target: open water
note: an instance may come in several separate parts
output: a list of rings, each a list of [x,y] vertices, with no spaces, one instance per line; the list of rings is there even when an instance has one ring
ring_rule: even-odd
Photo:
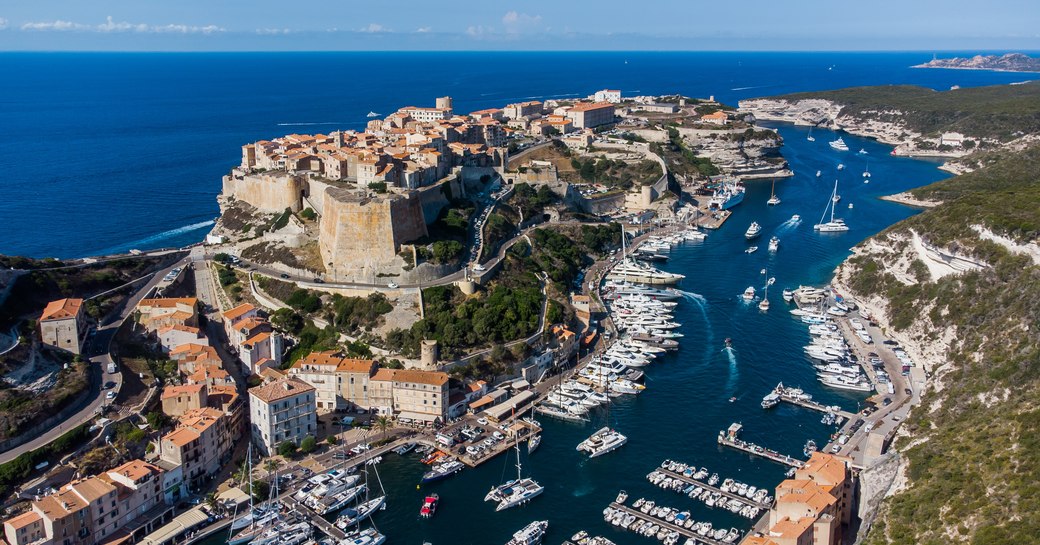
[[[710,96],[731,103],[743,98],[799,91],[882,84],[918,84],[940,89],[1024,80],[1026,75],[989,72],[909,69],[910,65],[930,59],[930,53],[732,53],[518,52],[512,53],[0,53],[0,188],[4,197],[0,202],[0,254],[69,257],[190,244],[202,239],[218,212],[215,196],[220,190],[220,177],[238,163],[242,144],[295,132],[327,132],[342,128],[362,128],[369,110],[384,114],[404,105],[431,105],[436,96],[453,95],[457,111],[466,112],[521,100],[584,96],[602,88],[619,88],[627,95],[681,92],[693,96]]]
[[[917,53],[851,54],[767,53],[296,53],[286,54],[0,54],[0,80],[0,164],[3,174],[1,253],[65,257],[198,242],[216,214],[220,175],[237,163],[242,143],[289,133],[361,127],[369,110],[385,113],[405,104],[427,104],[448,93],[463,112],[520,100],[583,95],[604,87],[621,88],[626,95],[681,92],[731,102],[746,97],[857,85],[911,83],[940,88],[1018,81],[1026,76],[998,73],[907,69],[930,55]],[[394,544],[504,544],[512,533],[535,518],[551,521],[546,543],[559,543],[581,528],[607,536],[620,545],[649,542],[604,524],[600,512],[620,489],[691,511],[696,519],[747,529],[748,521],[649,485],[644,476],[666,457],[702,465],[725,476],[772,489],[786,468],[715,445],[716,434],[733,422],[743,422],[745,438],[796,456],[809,437],[822,444],[833,430],[821,425],[819,414],[787,406],[763,412],[759,399],[780,381],[805,388],[819,400],[854,410],[863,397],[822,388],[802,352],[807,329],[789,316],[779,294],[783,287],[824,283],[854,244],[914,212],[876,198],[944,178],[934,162],[889,156],[890,147],[844,134],[852,152],[838,153],[826,146],[834,134],[817,130],[814,144],[805,140],[805,129],[778,125],[795,177],[776,183],[783,204],[768,208],[769,181],[748,183],[747,196],[724,227],[703,242],[676,247],[664,268],[688,275],[681,287],[691,294],[676,310],[684,335],[680,350],[647,368],[646,392],[617,401],[608,418],[631,439],[621,450],[591,461],[575,452],[574,446],[608,419],[602,412],[584,427],[541,418],[545,426],[543,446],[525,462],[525,470],[547,487],[544,494],[526,506],[499,513],[481,499],[488,488],[512,474],[511,458],[505,456],[436,484],[415,488],[424,467],[413,457],[391,456],[378,468],[390,500],[374,520]],[[839,160],[849,167],[841,173],[839,214],[853,229],[843,234],[817,234],[811,229],[827,204]],[[774,308],[765,313],[737,298],[749,284],[760,289],[771,275],[778,280],[769,295]],[[417,517],[423,493],[438,491],[443,503],[432,521]],[[748,256],[743,233],[752,220],[762,224],[761,250]],[[774,233],[781,238],[779,253],[771,256],[764,247]],[[868,164],[873,177],[863,185],[861,174]],[[733,350],[722,350],[726,337],[733,338]],[[788,221],[793,213],[803,217],[799,225]]]

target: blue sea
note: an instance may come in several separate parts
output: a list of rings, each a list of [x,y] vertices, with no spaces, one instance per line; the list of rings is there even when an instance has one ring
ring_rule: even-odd
[[[939,89],[1020,81],[1028,76],[1004,73],[911,69],[907,67],[929,59],[927,53],[541,53],[213,53],[207,54],[93,53],[0,53],[0,181],[2,185],[0,250],[2,254],[65,258],[189,244],[201,240],[219,211],[215,199],[222,175],[239,162],[241,144],[294,132],[320,132],[363,127],[369,110],[385,114],[405,105],[431,105],[436,96],[453,95],[457,111],[465,112],[522,100],[585,96],[601,88],[620,88],[625,95],[679,93],[733,103],[743,98],[799,91],[883,84],[918,84]]]
[[[0,204],[2,253],[66,257],[187,244],[200,240],[215,217],[219,178],[238,162],[241,144],[294,132],[319,132],[362,127],[370,110],[385,114],[400,106],[431,104],[435,96],[452,95],[458,111],[470,111],[520,100],[583,96],[605,87],[622,89],[626,95],[680,93],[725,101],[796,91],[884,84],[918,84],[938,89],[1019,81],[1026,76],[1002,73],[908,69],[931,55],[919,53],[296,53],[284,54],[0,54],[0,92],[0,152],[5,198]],[[822,444],[833,430],[820,423],[818,414],[784,405],[764,412],[758,402],[778,382],[803,387],[821,401],[855,411],[865,397],[820,387],[801,349],[808,340],[807,330],[787,313],[779,292],[784,287],[825,283],[853,245],[916,211],[876,198],[946,178],[937,162],[889,156],[890,146],[844,134],[852,152],[838,153],[826,145],[836,134],[817,130],[815,142],[807,142],[805,128],[776,124],[786,143],[783,150],[797,176],[776,183],[781,206],[766,207],[770,182],[753,182],[728,223],[705,241],[676,247],[664,268],[687,275],[681,287],[690,293],[675,313],[684,334],[680,350],[647,368],[646,393],[623,399],[582,427],[546,419],[543,446],[525,462],[525,470],[546,486],[545,493],[526,506],[496,514],[483,493],[515,471],[507,456],[434,485],[416,487],[424,467],[413,457],[390,455],[379,468],[389,507],[373,520],[397,544],[495,544],[536,518],[551,521],[547,543],[559,543],[581,528],[607,536],[619,545],[647,543],[646,538],[619,531],[602,521],[601,511],[620,489],[692,512],[695,519],[747,529],[748,521],[649,485],[644,476],[665,458],[682,460],[755,485],[773,488],[783,477],[784,467],[716,446],[715,435],[734,421],[744,423],[746,438],[795,456],[809,437]],[[628,445],[594,461],[579,455],[573,447],[592,431],[608,422],[630,436]],[[845,234],[820,234],[811,230],[826,207],[835,177],[840,180],[838,213],[852,228]],[[764,313],[738,299],[749,284],[761,292],[769,276],[778,279],[769,294],[773,307]],[[443,503],[432,521],[417,518],[423,493],[438,491]],[[761,250],[748,256],[743,232],[753,220],[762,224]],[[773,234],[781,239],[779,252],[771,256],[764,247]],[[865,184],[861,173],[868,168],[873,177]],[[725,338],[733,338],[733,350],[724,350]]]

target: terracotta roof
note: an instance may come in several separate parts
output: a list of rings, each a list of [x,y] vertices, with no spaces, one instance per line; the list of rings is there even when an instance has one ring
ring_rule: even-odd
[[[34,506],[43,512],[44,517],[51,520],[62,518],[87,507],[87,503],[76,494],[68,490],[62,490],[57,493],[44,497],[34,503]]]
[[[5,521],[5,525],[10,525],[15,530],[17,530],[35,523],[42,521],[42,518],[40,514],[34,511],[28,511]]]
[[[138,459],[135,459],[111,470],[107,473],[113,473],[121,475],[133,481],[137,481],[152,474],[158,474],[163,471],[158,467]]]
[[[344,358],[337,366],[337,372],[368,373],[371,371],[374,364],[374,360],[360,359]]]
[[[742,543],[742,545],[778,545],[775,541],[767,537],[763,536],[748,536]]]
[[[337,367],[343,359],[336,351],[329,351],[311,352],[296,362],[292,367],[301,367],[305,365]]]
[[[249,390],[250,395],[264,402],[269,403],[282,399],[308,392],[312,392],[316,389],[309,384],[301,380],[292,377],[280,379],[260,386],[255,387]]]
[[[806,531],[811,531],[811,527],[815,523],[816,519],[809,517],[803,517],[795,521],[785,517],[776,523],[769,531],[770,536],[775,537],[781,537],[789,539],[794,539],[805,534]]]
[[[837,498],[830,493],[832,486],[822,486],[812,481],[790,479],[784,481],[777,486],[777,503],[784,503],[805,504],[818,513],[822,512],[830,506],[837,502]]]
[[[250,312],[256,310],[256,307],[249,303],[244,303],[223,313],[224,318],[232,322]]]
[[[193,429],[188,427],[180,427],[162,437],[164,441],[168,441],[178,447],[183,447],[191,442],[200,438],[200,434]]]
[[[199,395],[207,386],[203,384],[190,384],[186,385],[167,386],[162,390],[161,399],[166,399],[185,394],[194,395]]]
[[[67,298],[53,301],[47,304],[41,316],[40,321],[55,320],[74,318],[80,311],[83,303],[83,299],[73,298]]]
[[[101,480],[96,477],[92,476],[79,481],[73,482],[67,486],[74,491],[87,502],[92,502],[110,493],[115,491],[115,487]]]
[[[616,108],[614,104],[607,102],[595,102],[591,103],[583,102],[574,105],[569,111],[583,112],[602,109],[611,108],[611,109]]]
[[[271,336],[271,332],[261,332],[245,341],[243,344],[248,345],[253,345],[262,342]]]
[[[847,477],[847,472],[845,464],[842,460],[830,454],[817,451],[810,458],[802,468],[796,471],[796,478],[801,479],[809,479],[821,484],[835,485],[844,482]]]
[[[203,353],[207,353],[211,351],[215,353],[215,349],[211,346],[194,343],[186,343],[173,348],[170,352],[170,356],[177,354],[186,353],[184,354]]]
[[[446,384],[449,379],[448,375],[442,372],[438,372],[409,369],[390,369],[380,368],[371,378],[372,381],[389,381],[428,384],[439,386]]]

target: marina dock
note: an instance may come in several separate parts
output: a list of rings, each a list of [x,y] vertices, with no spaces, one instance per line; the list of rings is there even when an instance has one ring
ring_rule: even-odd
[[[736,424],[731,425],[727,431],[720,431],[718,437],[718,443],[722,445],[726,446],[768,459],[772,461],[796,468],[800,468],[804,465],[804,461],[798,459],[758,445],[750,442],[744,441],[738,438],[739,433],[742,428],[740,424]]]
[[[305,505],[299,502],[290,495],[279,498],[291,511],[304,516],[311,525],[327,535],[339,541],[346,540],[346,533],[341,530]]]
[[[854,418],[855,414],[833,407],[829,407],[813,400],[792,396],[785,392],[780,392],[779,395],[781,401],[805,408],[823,413],[832,413],[849,420]]]
[[[703,208],[702,213],[693,223],[701,228],[709,230],[717,230],[728,220],[732,213],[731,211],[727,210],[724,211],[710,212]]]
[[[674,531],[687,538],[691,538],[700,543],[708,545],[731,545],[719,540],[716,540],[710,537],[700,535],[690,529],[687,529],[668,522],[662,519],[651,516],[638,510],[617,502],[611,502],[610,507],[623,511],[634,516],[639,520],[659,525],[663,528]],[[627,527],[623,529],[629,530]]]
[[[722,490],[716,486],[710,485],[706,482],[694,479],[664,468],[659,467],[656,471],[678,480],[707,489],[713,492],[718,492],[723,496],[730,499],[736,500],[746,505],[767,510],[771,507],[771,503],[759,503],[750,498]]]

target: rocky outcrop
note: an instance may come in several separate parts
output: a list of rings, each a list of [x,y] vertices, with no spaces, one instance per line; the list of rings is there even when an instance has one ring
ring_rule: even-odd
[[[978,55],[968,58],[962,58],[958,57],[941,59],[934,59],[926,63],[916,65],[912,68],[935,68],[1001,71],[1018,72],[1040,72],[1040,58],[1033,58],[1021,53],[1009,53],[1002,55]]]
[[[700,156],[709,158],[713,164],[726,174],[745,180],[754,179],[792,176],[793,174],[787,167],[787,163],[779,153],[783,140],[775,131],[754,127],[750,129],[710,129],[678,128],[679,133],[686,145]]]

